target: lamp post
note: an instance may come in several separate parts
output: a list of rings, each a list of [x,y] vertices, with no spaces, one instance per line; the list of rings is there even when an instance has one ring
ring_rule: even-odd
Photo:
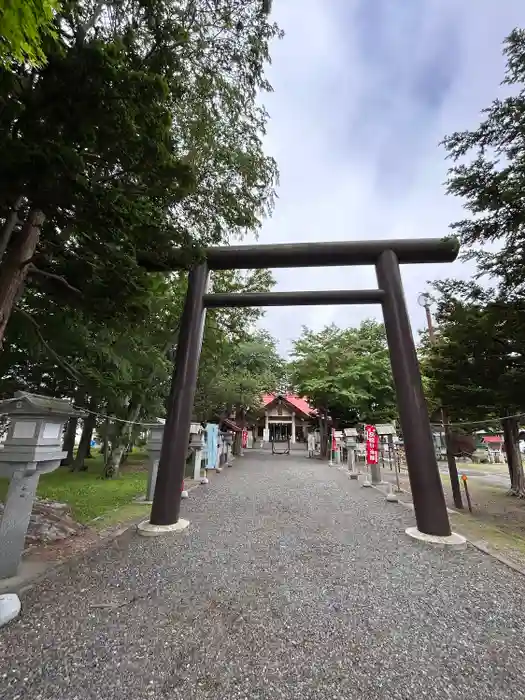
[[[451,433],[447,415],[445,408],[441,407],[441,419],[445,436],[445,440],[447,461],[455,507],[459,509],[463,509],[462,499],[458,472],[455,458],[452,447]],[[430,306],[431,299],[429,293],[421,293],[418,298],[418,304],[425,309],[429,339],[433,346],[436,342],[436,336]]]

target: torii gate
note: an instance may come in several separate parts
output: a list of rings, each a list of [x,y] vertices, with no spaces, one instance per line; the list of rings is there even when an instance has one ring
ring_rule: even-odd
[[[180,497],[204,327],[206,308],[227,307],[368,304],[381,304],[388,343],[417,526],[416,535],[450,538],[451,530],[435,453],[417,357],[404,296],[399,264],[445,263],[455,261],[459,252],[459,242],[454,238],[438,239],[414,239],[211,247],[204,250],[200,261],[190,269],[186,296],[182,314],[163,440],[150,519],[151,530],[158,532],[176,529],[180,511]],[[213,270],[345,266],[375,265],[378,283],[378,289],[358,290],[207,294],[209,273]],[[144,264],[150,269],[165,270],[182,269],[186,266],[183,257],[175,252],[165,264]]]

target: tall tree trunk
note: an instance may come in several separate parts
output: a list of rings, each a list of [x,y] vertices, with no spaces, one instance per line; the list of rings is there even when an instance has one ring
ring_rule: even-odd
[[[236,456],[240,456],[242,451],[242,432],[244,429],[246,421],[246,413],[245,409],[241,408],[238,412],[240,417],[235,419],[237,424],[241,429],[241,431],[236,433],[234,439],[232,446],[232,454]]]
[[[320,455],[324,460],[328,455],[328,416],[324,410],[319,420],[320,428]]]
[[[61,466],[69,466],[73,464],[74,460],[74,451],[76,435],[78,423],[78,417],[73,417],[68,420],[64,434],[63,445],[62,450],[67,453],[65,458],[61,462]]]
[[[109,432],[110,434],[110,419],[108,415],[106,415],[104,423],[104,429],[103,438],[101,446],[101,451],[104,457],[104,469],[108,463],[110,451]]]
[[[13,237],[0,267],[0,347],[3,342],[8,322],[14,307],[22,294],[29,267],[29,262],[34,255],[39,239],[41,226],[46,218],[40,210],[31,209],[22,227]]]
[[[519,435],[518,420],[515,418],[507,418],[502,421],[505,448],[511,484],[510,494],[522,497],[525,497],[525,478],[519,446]]]
[[[118,423],[115,427],[115,433],[111,448],[110,454],[105,465],[104,474],[105,478],[114,478],[118,477],[123,458],[125,451],[129,444],[130,438],[134,424],[137,421],[142,405],[130,400],[126,417],[126,423]]]
[[[0,237],[0,260],[2,259],[9,245],[14,229],[20,222],[18,215],[19,210],[24,200],[24,197],[18,197],[10,211],[1,230]]]
[[[84,463],[87,456],[94,429],[96,425],[96,416],[91,413],[84,418],[81,437],[76,455],[72,467],[72,471],[86,471],[87,467]]]

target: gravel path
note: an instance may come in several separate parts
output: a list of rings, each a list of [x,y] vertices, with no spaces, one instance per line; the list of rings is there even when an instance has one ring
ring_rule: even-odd
[[[461,553],[444,552],[410,541],[402,530],[413,523],[409,510],[386,502],[376,490],[362,489],[339,471],[295,454],[285,458],[253,453],[213,479],[211,487],[196,489],[182,507],[191,524],[186,533],[148,540],[129,532],[114,544],[67,569],[58,570],[23,597],[23,616],[0,633],[0,696],[4,700],[137,700],[158,699],[275,700],[397,699],[512,700],[525,697],[523,577],[471,548]]]

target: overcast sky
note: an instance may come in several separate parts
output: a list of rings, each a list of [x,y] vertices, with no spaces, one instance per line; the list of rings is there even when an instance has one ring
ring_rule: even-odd
[[[449,224],[461,216],[461,202],[445,195],[443,184],[447,167],[440,141],[446,133],[478,125],[481,109],[497,96],[503,75],[502,40],[517,25],[525,26],[525,0],[306,0],[273,0],[273,16],[287,35],[273,46],[269,76],[275,91],[264,100],[271,117],[265,149],[278,161],[281,177],[275,213],[263,226],[260,243],[420,237],[438,237],[447,234]],[[281,352],[286,353],[304,325],[317,330],[333,321],[342,326],[355,324],[368,317],[381,315],[378,307],[308,307],[268,309],[262,325],[279,339]],[[363,288],[376,285],[374,270],[367,268],[276,270],[277,290]],[[427,288],[426,280],[470,274],[466,264],[403,266],[403,279],[414,331],[424,326],[424,311],[417,304],[417,295]]]

